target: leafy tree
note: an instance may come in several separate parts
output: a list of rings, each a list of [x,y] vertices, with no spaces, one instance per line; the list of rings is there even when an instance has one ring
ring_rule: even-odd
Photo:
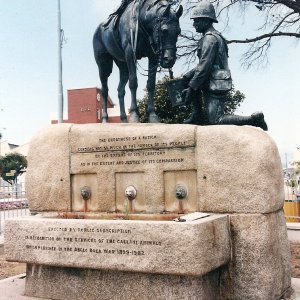
[[[177,107],[172,107],[171,101],[168,94],[166,82],[170,79],[167,76],[160,80],[156,83],[156,87],[154,99],[156,110],[156,112],[160,119],[162,123],[173,124],[182,124],[184,120],[188,118],[191,113],[192,109],[191,107],[183,107],[185,106]],[[228,94],[225,106],[225,114],[232,114],[240,106],[241,102],[245,99],[245,95],[239,91],[233,90],[228,93]],[[140,116],[141,123],[147,122],[147,100],[148,96],[147,92],[142,99],[138,101],[138,105]],[[207,124],[209,122],[207,120],[203,120],[203,124]]]
[[[289,180],[288,179],[287,184],[288,186],[294,188],[297,186],[297,180],[294,178]]]
[[[4,167],[1,157],[0,158],[0,174],[2,174],[2,171]]]
[[[259,65],[267,61],[268,50],[270,49],[272,40],[277,37],[287,37],[296,39],[300,38],[300,0],[211,0],[212,4],[216,7],[217,13],[219,19],[223,18],[228,25],[230,22],[229,15],[229,11],[237,7],[245,17],[247,15],[247,11],[252,7],[258,10],[258,12],[261,17],[262,23],[258,24],[257,36],[244,36],[244,38],[240,40],[227,40],[228,44],[233,43],[238,43],[249,44],[249,47],[243,55],[244,66],[249,67],[254,63]],[[193,60],[195,56],[195,50],[199,39],[194,33],[194,31],[187,31],[182,33],[182,37],[179,43],[180,53],[179,51],[179,56],[184,57],[189,61]],[[188,16],[200,0],[180,0],[183,5]],[[236,17],[233,21],[236,22]]]
[[[0,158],[0,167],[1,175],[2,179],[12,185],[17,183],[17,178],[26,171],[27,165],[27,161],[26,157],[20,154],[16,153],[10,153]]]
[[[295,167],[297,175],[299,172],[300,174],[300,161],[294,161],[293,164]]]

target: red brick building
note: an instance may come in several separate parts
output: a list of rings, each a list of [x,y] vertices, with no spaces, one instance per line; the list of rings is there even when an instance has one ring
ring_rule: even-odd
[[[68,119],[63,121],[66,123],[84,124],[89,123],[101,123],[102,115],[102,94],[100,89],[96,87],[91,88],[73,89],[67,91],[68,99]],[[107,104],[109,117],[108,122],[111,123],[119,123],[121,122],[119,114],[119,111],[117,116],[114,108],[115,106],[110,97],[108,97],[108,102]],[[57,123],[57,120],[52,120],[51,123],[53,124]]]

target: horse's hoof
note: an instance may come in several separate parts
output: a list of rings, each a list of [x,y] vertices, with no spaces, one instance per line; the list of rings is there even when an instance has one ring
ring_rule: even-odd
[[[125,118],[121,118],[121,122],[124,123],[128,123],[126,116]]]
[[[138,115],[137,112],[131,112],[130,115],[129,119],[129,123],[140,123],[140,120]]]
[[[108,123],[108,118],[104,117],[102,117],[102,123]]]
[[[160,120],[158,116],[154,113],[150,113],[148,118],[148,122],[151,123],[160,123]]]

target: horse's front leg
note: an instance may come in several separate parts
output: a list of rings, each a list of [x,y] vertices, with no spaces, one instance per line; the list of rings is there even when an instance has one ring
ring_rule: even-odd
[[[147,105],[148,121],[150,123],[160,123],[160,118],[156,115],[155,111],[154,98],[155,91],[156,75],[157,71],[158,63],[157,59],[154,57],[150,57],[149,60],[148,80],[147,81],[148,101]]]
[[[128,69],[126,64],[127,63],[116,60],[115,61],[119,69],[120,73],[120,80],[118,88],[118,95],[120,107],[120,116],[122,123],[127,123],[127,118],[126,114],[124,101],[125,93],[125,87],[127,83],[129,78]]]
[[[129,86],[131,93],[131,100],[130,113],[129,122],[132,123],[139,123],[140,121],[138,113],[138,109],[136,95],[138,84],[136,70],[136,66],[133,53],[131,49],[125,52],[126,61],[128,69],[129,75]]]

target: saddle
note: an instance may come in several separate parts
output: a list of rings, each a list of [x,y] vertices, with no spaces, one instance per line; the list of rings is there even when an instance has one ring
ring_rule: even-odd
[[[121,38],[119,30],[119,26],[120,16],[115,15],[111,15],[109,19],[106,23],[101,24],[105,33],[105,35],[110,36],[110,43],[112,43],[113,47],[120,55],[124,55],[124,51],[121,47]]]
[[[118,21],[126,9],[129,4],[130,3],[135,0],[122,0],[120,5],[115,12],[109,15],[108,19],[103,25],[104,28],[106,28],[113,19],[115,22],[119,22]]]
[[[133,10],[135,12],[139,9],[139,7],[138,0],[129,0],[128,1],[127,5],[121,8],[121,7],[114,13],[109,16],[107,21],[101,24],[102,28],[103,27],[104,31],[111,32],[112,34],[115,45],[118,51],[124,53],[123,49],[121,49],[120,44],[121,44],[121,40],[119,28],[119,23],[121,18],[129,3],[133,2],[134,1]],[[132,43],[134,38],[132,34],[137,34],[137,30],[136,25],[138,21],[137,20],[138,17],[136,13],[133,13],[131,21],[129,25],[131,28],[132,35],[131,38]]]

